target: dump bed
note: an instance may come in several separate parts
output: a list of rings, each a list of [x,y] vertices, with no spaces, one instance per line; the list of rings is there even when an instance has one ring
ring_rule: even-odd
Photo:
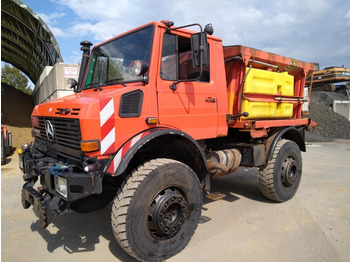
[[[286,57],[243,46],[225,46],[224,51],[225,65],[230,119],[229,126],[237,128],[255,130],[263,129],[265,130],[270,127],[296,125],[304,125],[308,124],[309,120],[302,117],[302,105],[304,102],[304,89],[306,76],[314,71],[314,65]],[[242,116],[246,111],[250,115]]]

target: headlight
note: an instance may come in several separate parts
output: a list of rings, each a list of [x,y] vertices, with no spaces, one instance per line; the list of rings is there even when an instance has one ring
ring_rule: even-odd
[[[55,176],[54,178],[55,182],[55,187],[57,192],[64,197],[67,198],[67,184],[66,179],[63,179],[65,178],[59,176]]]
[[[146,74],[148,72],[149,68],[148,64],[144,61],[140,60],[136,60],[134,63],[133,67],[134,73],[138,76],[142,76]]]

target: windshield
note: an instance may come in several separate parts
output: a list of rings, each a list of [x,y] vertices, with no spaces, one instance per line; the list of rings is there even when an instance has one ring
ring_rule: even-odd
[[[92,52],[90,62],[84,87],[86,89],[115,84],[128,82],[141,81],[143,80],[143,76],[137,76],[133,70],[133,65],[136,60],[142,60],[149,65],[150,61],[154,27],[150,26],[117,39],[97,47]]]

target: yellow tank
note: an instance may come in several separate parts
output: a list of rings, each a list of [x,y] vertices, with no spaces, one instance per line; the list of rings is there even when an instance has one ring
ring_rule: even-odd
[[[279,73],[270,71],[252,68],[247,75],[244,88],[244,94],[242,108],[242,112],[249,112],[249,117],[242,117],[242,119],[266,119],[287,118],[291,118],[293,114],[293,104],[291,103],[274,100],[274,98],[284,96],[294,96],[294,77],[286,72]],[[261,96],[260,102],[259,100],[259,94],[268,96]],[[269,103],[264,101],[269,100]],[[248,72],[249,68],[245,71]]]

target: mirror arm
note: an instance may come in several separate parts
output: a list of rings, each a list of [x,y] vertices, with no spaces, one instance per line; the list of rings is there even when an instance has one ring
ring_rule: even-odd
[[[143,81],[144,85],[148,84],[149,82],[149,77],[145,75],[143,77]]]
[[[176,91],[177,89],[177,84],[181,82],[184,82],[184,80],[176,80],[178,81],[174,81],[169,87],[171,90]]]
[[[200,47],[200,73],[198,77],[194,79],[180,80],[174,81],[169,87],[171,90],[176,91],[177,89],[177,84],[179,84],[181,82],[191,82],[196,81],[200,79],[203,73],[203,55],[204,47],[202,44]],[[191,24],[174,28],[170,28],[166,29],[167,32],[178,29],[185,28],[185,27],[198,26],[200,29],[200,33],[202,33],[203,32],[202,27],[200,24],[196,23],[192,24]],[[201,45],[202,43],[202,38],[201,40]]]
[[[181,82],[191,82],[199,80],[201,78],[203,71],[202,61],[202,57],[201,55],[200,68],[200,73],[198,77],[194,79],[180,80],[174,81],[169,87],[171,90],[176,91],[177,89],[177,84],[179,84]],[[202,54],[202,51],[201,52]]]
[[[202,27],[201,25],[197,23],[193,23],[193,24],[186,25],[178,27],[172,28],[167,28],[166,31],[168,32],[170,31],[179,29],[188,27],[197,26],[200,28],[200,32],[203,32]]]
[[[177,89],[177,84],[179,84],[181,82],[191,82],[196,81],[200,79],[203,73],[203,54],[204,48],[202,44],[200,47],[200,73],[198,77],[194,79],[180,80],[174,81],[169,87],[171,90],[176,91]]]

